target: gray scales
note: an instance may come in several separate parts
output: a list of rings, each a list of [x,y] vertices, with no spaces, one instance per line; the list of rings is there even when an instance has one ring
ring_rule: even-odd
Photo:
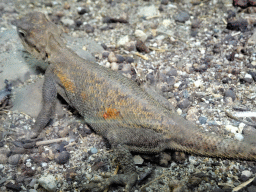
[[[137,179],[138,175],[130,152],[149,153],[160,153],[167,149],[172,149],[205,156],[230,158],[252,160],[256,160],[256,147],[245,142],[241,142],[204,132],[197,127],[192,123],[184,119],[174,112],[173,108],[167,100],[149,89],[140,87],[134,82],[125,77],[121,74],[99,65],[81,58],[71,50],[65,46],[64,42],[61,38],[61,30],[54,24],[48,20],[44,14],[37,12],[33,12],[28,14],[21,18],[12,22],[17,28],[18,34],[25,49],[37,58],[50,62],[45,74],[45,79],[43,87],[43,106],[39,114],[33,127],[33,131],[29,136],[31,139],[37,137],[50,120],[56,105],[57,94],[61,95],[69,105],[76,109],[83,117],[86,123],[98,134],[107,139],[113,149],[116,159],[122,168],[123,174],[118,174],[101,183],[91,183],[83,186],[85,190],[89,190],[102,191],[113,183],[125,185],[125,190],[129,191]]]

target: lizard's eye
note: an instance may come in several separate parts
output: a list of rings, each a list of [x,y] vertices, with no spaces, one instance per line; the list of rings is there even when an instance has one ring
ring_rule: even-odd
[[[24,38],[26,36],[26,32],[23,30],[19,29],[18,32],[19,36],[22,38]]]

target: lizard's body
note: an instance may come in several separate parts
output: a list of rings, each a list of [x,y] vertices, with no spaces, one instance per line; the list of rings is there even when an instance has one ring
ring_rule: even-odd
[[[117,149],[118,152],[126,151],[125,153],[130,159],[129,151],[133,151],[143,153],[158,153],[168,149],[173,149],[206,156],[236,158],[252,160],[256,160],[256,147],[243,142],[234,141],[209,133],[203,132],[192,123],[187,121],[165,106],[166,100],[161,101],[152,94],[146,91],[130,80],[119,73],[81,58],[72,51],[66,47],[60,38],[57,27],[52,23],[48,21],[42,13],[31,13],[21,19],[14,22],[17,27],[19,35],[25,48],[34,55],[43,59],[47,58],[50,64],[45,74],[45,80],[43,90],[43,98],[44,105],[37,119],[34,127],[37,135],[47,124],[55,108],[57,92],[73,107],[83,116],[86,123],[96,132],[108,140],[112,147]],[[132,160],[128,162],[122,162],[127,172],[133,172],[135,169]],[[118,183],[128,183],[126,176],[118,176],[115,181]],[[126,188],[130,189],[132,182]],[[136,173],[133,179],[136,180]]]

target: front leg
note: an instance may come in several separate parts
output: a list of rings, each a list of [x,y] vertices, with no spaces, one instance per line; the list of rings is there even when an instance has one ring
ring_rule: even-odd
[[[54,74],[51,66],[49,66],[46,71],[45,76],[42,93],[43,95],[42,108],[38,116],[37,116],[35,124],[32,129],[32,133],[28,136],[31,138],[34,138],[38,136],[41,132],[42,130],[47,124],[52,116],[54,112],[56,107],[57,97],[57,92],[56,83],[54,79]]]

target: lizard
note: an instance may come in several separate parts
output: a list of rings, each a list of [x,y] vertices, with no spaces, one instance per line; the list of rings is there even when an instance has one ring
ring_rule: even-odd
[[[43,96],[43,106],[37,118],[32,130],[31,138],[36,138],[46,126],[53,114],[56,103],[56,98],[58,94],[65,99],[67,103],[78,111],[88,126],[108,141],[112,148],[118,162],[123,172],[113,176],[100,184],[91,183],[84,185],[84,190],[91,190],[102,191],[110,185],[114,183],[124,185],[126,191],[130,191],[132,187],[137,180],[138,176],[131,152],[153,154],[160,153],[168,149],[190,153],[204,156],[215,157],[251,160],[256,161],[256,147],[249,143],[244,141],[237,141],[207,132],[203,131],[190,121],[186,120],[174,111],[174,107],[170,107],[168,100],[163,97],[159,96],[154,92],[140,86],[120,73],[100,65],[83,59],[66,46],[61,36],[62,31],[42,13],[38,12],[33,12],[11,22],[17,27],[17,32],[25,49],[37,58],[47,61],[49,64],[45,73],[44,83],[42,92]]]

